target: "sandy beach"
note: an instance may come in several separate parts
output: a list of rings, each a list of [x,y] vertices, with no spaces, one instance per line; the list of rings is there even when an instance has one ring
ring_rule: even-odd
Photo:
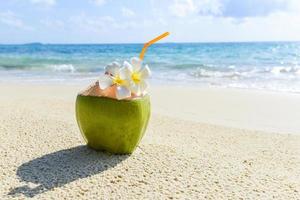
[[[97,152],[86,147],[76,123],[74,111],[76,94],[85,87],[81,86],[43,85],[16,85],[0,84],[0,134],[1,138],[0,149],[0,199],[152,199],[300,199],[300,94],[295,94],[227,89],[196,88],[168,86],[151,88],[152,114],[146,134],[136,151],[131,156],[111,155],[107,153]]]

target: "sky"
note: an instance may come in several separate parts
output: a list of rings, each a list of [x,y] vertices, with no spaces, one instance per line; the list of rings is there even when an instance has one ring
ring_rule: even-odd
[[[49,0],[9,0],[0,2],[0,43],[8,44],[37,42],[48,43],[143,43],[168,30],[171,35],[163,42],[224,42],[247,41],[300,41],[300,0],[294,0],[171,0]]]

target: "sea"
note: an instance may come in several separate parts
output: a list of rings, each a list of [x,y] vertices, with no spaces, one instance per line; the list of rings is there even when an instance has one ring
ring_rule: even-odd
[[[300,42],[242,42],[238,43],[161,43],[150,46],[145,54],[144,63],[149,65],[152,71],[151,84],[158,85],[164,85],[166,84],[182,86],[187,85],[198,87],[211,87],[234,88],[265,90],[298,93],[300,92]],[[8,83],[15,82],[19,83],[56,84],[86,84],[95,81],[103,72],[105,66],[114,61],[122,63],[126,60],[129,61],[131,57],[138,56],[144,44],[52,44],[30,43],[32,44],[12,45],[0,45],[0,83]]]

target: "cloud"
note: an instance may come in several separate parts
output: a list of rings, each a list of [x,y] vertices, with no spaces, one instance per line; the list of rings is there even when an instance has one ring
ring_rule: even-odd
[[[178,17],[185,17],[191,15],[209,16],[220,17],[243,18],[250,17],[267,16],[273,13],[278,12],[287,12],[291,10],[295,9],[295,7],[300,7],[299,1],[295,0],[242,0],[203,0],[199,1],[193,0],[173,0],[173,2],[170,6],[169,9],[172,14]]]
[[[174,0],[172,4],[169,7],[170,13],[178,17],[185,17],[189,15],[197,14],[206,15],[219,15],[221,12],[221,7],[222,5],[219,0],[203,0],[199,1],[189,0]]]
[[[91,2],[98,6],[101,6],[105,4],[106,2],[106,0],[90,0]]]
[[[4,24],[11,27],[22,29],[30,29],[30,27],[26,26],[22,20],[18,18],[18,16],[14,13],[11,11],[8,11],[4,12],[0,12],[0,23]]]
[[[94,0],[74,1],[74,5],[67,7],[62,0],[52,0],[45,4],[45,1],[37,0],[13,0],[14,3],[6,5],[16,5],[0,12],[0,40],[5,42],[10,41],[36,40],[54,42],[143,42],[161,32],[168,31],[172,33],[170,40],[179,42],[224,41],[300,40],[300,0],[187,0],[172,0],[168,1],[156,0],[152,0],[147,3],[141,3],[133,7],[122,2],[114,2],[110,0]],[[35,8],[45,8],[41,5],[54,6],[46,12]],[[18,9],[26,5],[30,5],[25,9]],[[16,4],[21,1],[26,3]],[[31,26],[33,31],[29,31]]]
[[[88,18],[85,14],[81,14],[81,15],[71,17],[70,20],[71,23],[75,25],[76,23],[77,25],[77,26],[80,30],[95,31],[103,29],[105,26],[104,20],[101,19],[103,18],[92,19]]]
[[[233,42],[242,41],[300,41],[300,12],[274,12],[266,16],[256,16],[241,18],[206,16],[201,16],[181,19],[177,19],[171,26],[175,28],[171,32],[175,33],[173,37],[175,41],[186,42],[192,42],[199,41],[208,42],[213,41],[217,42],[222,41],[235,41]],[[182,22],[180,27],[179,22]]]
[[[76,27],[76,31],[78,31],[88,33],[114,32],[117,31],[124,30],[126,31],[134,29],[140,29],[152,27],[156,27],[161,25],[165,26],[167,23],[164,19],[158,18],[154,20],[145,18],[146,19],[135,19],[127,20],[115,18],[111,16],[95,16],[87,15],[86,13],[82,13],[82,14],[70,17],[68,21],[69,22],[65,24],[65,29],[68,26],[69,29]]]
[[[121,10],[123,16],[126,17],[131,17],[135,16],[135,12],[128,8],[125,7],[124,6]]]
[[[275,12],[280,11],[286,11],[288,8],[288,1],[278,0],[245,0],[241,1],[235,0],[228,0],[223,4],[221,16],[226,17],[241,18],[248,17],[267,16]]]
[[[197,8],[193,1],[194,0],[175,0],[173,4],[169,7],[170,12],[174,15],[178,17],[183,17],[187,16],[187,15],[195,12]]]
[[[33,4],[49,7],[54,6],[56,4],[56,0],[31,0],[29,1]]]
[[[40,23],[46,27],[49,28],[59,29],[63,29],[65,25],[65,23],[61,20],[46,19],[42,19],[41,21],[40,19]]]
[[[79,28],[80,31],[93,32],[99,32],[108,30],[112,27],[117,24],[114,18],[110,16],[94,17],[88,16],[84,13],[79,15],[70,17],[69,22],[71,23],[71,27],[72,26]]]

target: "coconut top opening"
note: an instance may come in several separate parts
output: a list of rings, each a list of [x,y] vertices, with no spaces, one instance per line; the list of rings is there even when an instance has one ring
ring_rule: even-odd
[[[116,99],[115,92],[116,88],[115,86],[111,86],[103,90],[101,89],[99,85],[99,81],[97,81],[84,90],[80,92],[79,91],[79,95],[84,96],[104,97],[115,99]],[[132,93],[130,97],[123,99],[126,100],[135,100],[143,98],[145,95],[136,96],[136,95]]]

